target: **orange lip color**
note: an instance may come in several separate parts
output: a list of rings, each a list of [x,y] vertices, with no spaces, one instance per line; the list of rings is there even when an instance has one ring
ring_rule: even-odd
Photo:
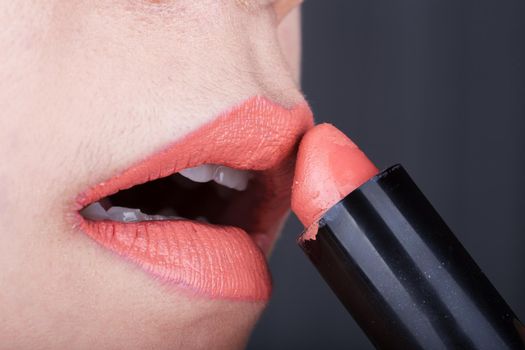
[[[244,228],[208,224],[190,220],[153,221],[129,223],[110,221],[90,221],[78,215],[81,229],[97,242],[138,265],[163,281],[208,297],[241,300],[267,300],[270,294],[271,282],[264,254],[269,250],[285,215],[288,211],[296,146],[301,137],[312,125],[312,115],[306,103],[302,103],[291,109],[286,109],[262,97],[254,97],[224,114],[161,151],[134,165],[112,178],[91,188],[79,196],[77,202],[80,209],[102,198],[130,187],[173,174],[183,169],[205,164],[219,164],[238,169],[251,170],[257,173],[254,183],[257,188],[255,197],[243,199],[254,207],[247,216]],[[236,215],[232,212],[226,215]]]
[[[298,152],[291,204],[294,212],[307,230],[302,239],[314,239],[317,232],[317,222],[325,213],[329,209],[348,194],[378,173],[378,169],[356,145],[346,135],[330,124],[320,124],[309,130],[302,140]]]

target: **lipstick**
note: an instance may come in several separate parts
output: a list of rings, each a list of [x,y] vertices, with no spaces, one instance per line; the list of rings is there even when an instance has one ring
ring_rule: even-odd
[[[376,347],[382,349],[524,349],[523,326],[513,312],[401,165],[393,165],[380,173],[358,147],[342,133],[331,125],[321,124],[310,130],[300,144],[292,195],[292,208],[306,229],[299,239],[300,246],[342,303]]]

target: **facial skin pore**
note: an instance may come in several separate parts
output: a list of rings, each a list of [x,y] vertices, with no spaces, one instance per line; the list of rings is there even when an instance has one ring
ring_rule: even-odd
[[[261,1],[247,7],[234,0],[96,0],[92,1],[72,0],[19,0],[0,4],[0,160],[0,329],[1,348],[32,349],[242,349],[265,304],[261,303],[212,300],[192,296],[163,286],[137,268],[96,244],[73,225],[69,216],[76,195],[90,185],[104,180],[133,163],[205,124],[221,112],[253,96],[264,96],[286,107],[291,107],[304,100],[296,84],[299,78],[299,11],[295,9],[279,24],[278,20],[294,5]]]

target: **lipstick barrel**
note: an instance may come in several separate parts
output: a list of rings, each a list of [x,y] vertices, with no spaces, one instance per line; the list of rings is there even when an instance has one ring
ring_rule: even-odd
[[[300,240],[301,246],[323,277],[375,346],[381,349],[525,349],[520,333],[523,327],[515,315],[452,232],[409,176],[402,166],[396,165],[377,175],[351,193],[328,211],[319,222],[319,230],[315,240]]]

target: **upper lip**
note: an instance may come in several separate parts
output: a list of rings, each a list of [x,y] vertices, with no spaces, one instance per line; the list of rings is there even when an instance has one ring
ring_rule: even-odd
[[[219,116],[209,123],[142,161],[136,163],[110,179],[95,185],[79,195],[77,199],[78,210],[102,198],[131,187],[176,173],[183,169],[205,164],[219,164],[238,169],[261,171],[264,180],[261,184],[264,190],[257,200],[256,207],[257,215],[246,219],[250,221],[244,229],[254,237],[261,247],[268,250],[281,223],[282,218],[289,208],[290,191],[293,174],[294,158],[298,142],[302,136],[313,124],[311,113],[305,102],[299,104],[291,110],[280,107],[263,97],[253,97],[242,104]],[[112,243],[105,242],[100,230],[106,230],[107,222],[94,222],[86,220],[79,215],[81,228],[100,243],[122,255],[127,255]],[[113,234],[126,225],[130,227],[144,225],[165,225],[151,222],[131,224],[112,223]],[[130,260],[138,260],[135,256]],[[205,293],[210,291],[198,290]],[[187,284],[187,280],[180,283]]]
[[[76,201],[80,209],[102,198],[131,187],[176,173],[184,169],[204,164],[219,164],[238,169],[249,170],[268,170],[276,167],[288,157],[295,153],[298,142],[307,129],[313,125],[311,113],[304,101],[293,109],[300,111],[292,118],[262,113],[256,116],[251,115],[247,118],[238,117],[234,122],[228,120],[229,125],[219,133],[215,132],[222,119],[228,119],[232,113],[249,106],[258,106],[257,110],[264,110],[267,105],[276,105],[264,97],[256,96],[229,112],[222,114],[212,122],[191,133],[160,151],[133,165],[106,181],[97,184],[79,195]],[[200,149],[197,153],[184,151],[189,148]],[[261,133],[254,133],[253,130],[262,130],[265,137],[261,138]],[[191,138],[197,132],[201,133],[201,137]],[[232,152],[241,149],[242,153]],[[248,109],[245,114],[251,114]],[[281,108],[285,111],[292,111]]]

